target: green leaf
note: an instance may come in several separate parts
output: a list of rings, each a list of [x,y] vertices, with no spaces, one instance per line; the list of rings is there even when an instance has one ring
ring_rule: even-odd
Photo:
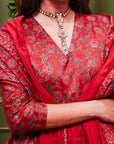
[[[8,0],[8,5],[9,13],[8,11],[9,20],[13,19],[16,15],[17,13],[15,0]]]

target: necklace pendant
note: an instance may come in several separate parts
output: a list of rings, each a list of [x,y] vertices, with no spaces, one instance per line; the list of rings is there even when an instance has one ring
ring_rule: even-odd
[[[63,24],[63,18],[61,14],[57,14],[57,19],[59,26],[58,36],[59,36],[61,40],[61,46],[62,44],[61,52],[62,50],[64,54],[67,55],[68,53],[68,48],[66,40],[67,35],[64,29]]]
[[[66,41],[63,40],[62,43],[62,48],[61,49],[66,56],[68,53],[68,47]]]
[[[57,18],[59,26],[63,25],[63,19],[60,13],[59,15],[58,13]]]
[[[66,48],[62,50],[65,55],[69,54],[68,53],[68,48],[67,50]],[[63,48],[64,48],[64,47],[63,46]]]
[[[61,13],[54,15],[48,12],[46,12],[41,9],[40,10],[39,12],[49,17],[56,18],[57,18],[58,26],[59,24],[59,29],[58,33],[57,33],[61,40],[61,46],[62,44],[61,52],[62,50],[64,54],[67,55],[69,50],[68,46],[67,45],[66,39],[67,35],[64,29],[63,22],[63,17],[67,16],[70,11],[70,8],[68,8],[66,12],[62,13]]]
[[[64,31],[65,30],[60,28],[58,32],[58,36],[62,39],[65,39],[67,36],[66,32]]]

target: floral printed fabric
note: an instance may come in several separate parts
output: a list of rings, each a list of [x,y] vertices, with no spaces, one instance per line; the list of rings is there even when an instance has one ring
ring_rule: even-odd
[[[67,56],[62,53],[56,44],[48,34],[37,21],[33,18],[29,18],[24,21],[22,25],[23,27],[23,31],[25,34],[25,40],[30,57],[32,66],[37,77],[43,86],[52,97],[55,103],[66,103],[75,102],[79,101],[82,89],[86,83],[92,79],[92,78],[101,67],[107,56],[110,49],[108,42],[110,41],[110,37],[114,37],[114,29],[113,18],[109,16],[101,15],[83,15],[77,14],[76,17],[69,53]],[[12,133],[26,133],[31,132],[26,136],[13,141],[13,143],[22,143],[26,144],[28,142],[35,143],[35,141],[38,141],[38,134],[33,134],[37,137],[29,141],[29,139],[33,132],[41,130],[45,127],[47,111],[46,106],[43,102],[36,102],[34,99],[35,96],[32,93],[29,86],[30,81],[28,79],[28,75],[26,70],[23,65],[23,64],[16,51],[12,40],[10,35],[6,32],[0,31],[0,78],[2,94],[4,108],[9,128]],[[114,87],[113,81],[109,86],[109,92],[114,94],[112,87]],[[107,133],[106,126],[102,125],[105,136]],[[85,142],[85,137],[83,133],[82,135],[84,138],[84,144]],[[26,72],[26,75],[23,74],[23,71]],[[107,139],[107,144],[110,142]],[[95,98],[101,94],[99,93]],[[113,137],[111,141],[114,141]]]
[[[99,70],[108,54],[109,48],[106,47],[106,39],[108,30],[108,26],[110,25],[108,18],[104,16],[87,16],[77,15],[76,22],[75,20],[74,29],[69,53],[66,57],[60,50],[56,44],[48,34],[36,20],[32,18],[28,19],[24,22],[23,27],[26,37],[25,39],[30,56],[31,62],[35,73],[38,78],[44,87],[50,94],[53,98],[53,100],[57,103],[61,103],[74,102],[79,100],[83,86],[90,80],[91,80],[92,76]],[[31,46],[32,43],[32,48]]]
[[[5,112],[8,125],[11,132],[16,134],[19,133],[26,133],[31,131],[40,130],[45,126],[47,112],[45,103],[37,102],[34,99],[35,96],[32,93],[30,89],[28,80],[28,76],[27,71],[25,76],[24,72],[22,71],[26,71],[19,57],[17,52],[16,51],[12,40],[10,35],[9,35],[5,32],[0,32],[0,74],[1,92],[3,100],[3,105]]]

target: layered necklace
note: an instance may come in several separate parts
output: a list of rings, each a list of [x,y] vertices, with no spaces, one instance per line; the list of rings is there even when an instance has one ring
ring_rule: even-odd
[[[62,44],[61,50],[61,52],[62,50],[64,54],[67,55],[69,50],[69,46],[68,48],[66,40],[67,34],[65,31],[63,24],[63,17],[67,16],[70,11],[70,8],[69,8],[63,13],[58,13],[55,15],[52,14],[44,11],[43,11],[41,8],[39,12],[49,17],[56,18],[57,18],[57,20],[59,27],[58,33],[57,33],[61,40],[61,46]]]

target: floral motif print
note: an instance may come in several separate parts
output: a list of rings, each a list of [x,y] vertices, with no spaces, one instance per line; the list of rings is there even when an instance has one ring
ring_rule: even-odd
[[[82,89],[87,82],[91,80],[94,75],[99,71],[107,56],[110,49],[109,41],[114,34],[112,18],[108,16],[102,15],[85,15],[77,14],[76,17],[70,48],[67,56],[60,50],[52,39],[39,23],[32,17],[27,19],[22,23],[23,29],[25,36],[25,40],[30,57],[31,64],[37,77],[42,85],[52,97],[55,103],[66,103],[75,102],[79,101]],[[35,95],[33,95],[29,86],[30,84],[30,80],[27,72],[14,46],[13,42],[11,38],[7,33],[0,31],[0,78],[3,102],[4,109],[6,114],[7,118],[8,125],[12,133],[23,133],[23,136],[14,137],[12,136],[9,140],[9,144],[13,138],[12,144],[17,144],[38,143],[38,141],[42,136],[43,132],[38,132],[44,129],[46,123],[47,115],[47,111],[46,104],[37,101]],[[102,84],[108,86],[109,91],[110,92],[106,94],[104,88],[102,91],[102,86],[100,87],[101,91],[94,97],[96,98],[103,94],[107,95],[110,93],[114,93],[112,89],[114,85],[112,76],[113,75],[109,74],[109,78]],[[74,134],[72,133],[67,134],[67,132],[64,128],[64,136],[59,136],[56,142],[60,141],[61,137],[65,137],[64,144],[68,143],[73,143],[73,138]],[[83,142],[77,140],[79,144],[86,144],[86,138],[84,133],[79,128],[78,130],[82,136]],[[114,135],[113,132],[108,129],[108,131],[103,129],[105,136],[108,133]],[[71,138],[70,142],[67,141],[67,135]],[[106,136],[107,142],[107,144],[110,144],[109,140]],[[52,134],[56,136],[56,131]],[[114,138],[110,140],[114,143]],[[47,131],[48,134],[52,131]],[[49,135],[47,134],[46,140]],[[48,144],[47,142],[44,144]],[[24,71],[26,74],[25,76]]]
[[[99,70],[104,59],[100,56],[104,55],[105,49],[105,41],[107,29],[107,26],[105,29],[101,26],[98,26],[98,22],[101,20],[101,16],[87,16],[77,15],[77,20],[75,21],[73,35],[71,42],[71,46],[69,52],[70,53],[66,56],[63,54],[52,39],[39,23],[33,18],[29,18],[31,19],[25,21],[26,24],[28,24],[28,29],[23,28],[26,36],[25,40],[28,45],[32,43],[33,46],[28,49],[30,56],[31,62],[37,77],[39,78],[39,80],[43,81],[43,85],[46,90],[53,96],[53,92],[54,93],[58,92],[58,86],[57,88],[55,83],[60,83],[62,87],[61,88],[61,93],[62,97],[67,97],[64,95],[67,95],[68,91],[70,91],[69,95],[69,99],[65,99],[68,100],[64,102],[65,98],[61,103],[65,102],[69,102],[78,101],[82,89],[86,82],[87,83],[90,79],[91,81],[92,76]],[[108,19],[107,21],[100,23],[100,25],[104,25],[108,24]],[[52,85],[55,85],[55,86],[52,91],[51,89]],[[90,27],[91,24],[94,30],[92,31]],[[66,93],[64,93],[63,88],[65,89]],[[73,93],[72,89],[76,89]],[[78,37],[77,34],[75,37],[75,33],[78,33]],[[55,98],[56,103],[57,102],[57,98]],[[37,42],[41,41],[40,44]],[[37,32],[39,34],[36,36]],[[106,16],[102,16],[103,18]],[[59,100],[58,98],[58,102],[60,102]],[[49,45],[44,45],[47,44]]]
[[[45,127],[47,111],[46,105],[44,103],[38,102],[35,101],[35,97],[30,89],[30,85],[29,87],[30,81],[28,75],[25,69],[23,64],[20,59],[12,41],[11,36],[4,32],[2,33],[0,30],[1,35],[0,36],[1,41],[0,42],[0,74],[1,92],[3,101],[3,105],[5,110],[5,114],[7,115],[7,122],[11,133],[15,134],[24,133],[22,134],[29,132],[33,130],[41,130]],[[24,73],[25,71],[26,75]]]
[[[110,129],[110,125],[107,125],[102,123],[101,125],[104,133],[105,138],[107,142],[107,144],[113,144],[114,142],[114,134],[113,130]]]

